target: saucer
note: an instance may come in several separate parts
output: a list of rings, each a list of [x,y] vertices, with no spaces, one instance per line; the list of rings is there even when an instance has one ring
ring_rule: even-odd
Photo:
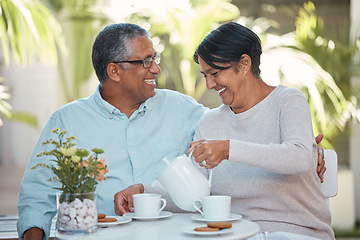
[[[230,214],[230,217],[227,219],[216,220],[206,219],[200,214],[196,215],[193,215],[191,218],[194,220],[199,221],[210,222],[227,221],[227,222],[230,221],[234,221],[242,218],[242,215],[236,214]]]
[[[188,228],[184,228],[183,231],[184,233],[196,235],[209,236],[216,235],[220,235],[232,233],[234,230],[232,228],[222,229],[218,231],[207,232],[195,231],[194,228],[196,227],[186,227]],[[202,226],[205,227],[207,226]]]
[[[126,213],[123,215],[134,219],[143,220],[151,220],[165,218],[169,217],[173,215],[173,213],[166,211],[162,211],[158,216],[150,217],[139,217],[134,215],[136,214],[132,213]]]
[[[115,218],[118,220],[115,222],[98,222],[98,225],[101,227],[107,227],[120,224],[124,224],[132,221],[132,218],[128,217],[116,216],[105,216],[108,218]]]

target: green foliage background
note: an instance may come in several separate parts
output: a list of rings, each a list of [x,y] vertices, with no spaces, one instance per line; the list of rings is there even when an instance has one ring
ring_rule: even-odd
[[[224,22],[231,21],[241,22],[258,33],[264,43],[264,53],[270,56],[281,51],[293,58],[298,59],[308,66],[312,67],[315,77],[304,81],[293,83],[279,67],[278,76],[280,83],[300,88],[308,98],[313,120],[315,134],[321,132],[326,135],[322,143],[324,147],[331,148],[336,137],[351,120],[359,121],[360,116],[357,98],[360,90],[351,88],[351,77],[355,75],[354,69],[359,69],[359,64],[354,66],[353,56],[359,51],[359,44],[352,43],[349,38],[350,24],[345,22],[333,36],[325,36],[323,20],[317,16],[315,6],[312,2],[305,3],[300,9],[295,23],[297,31],[281,36],[276,36],[280,39],[292,38],[293,44],[283,43],[271,44],[270,28],[278,24],[271,20],[260,18],[253,19],[240,16],[240,10],[229,0],[195,0],[183,1],[183,6],[168,8],[161,16],[155,11],[158,6],[140,8],[133,10],[128,2],[117,2],[119,9],[129,13],[120,20],[116,20],[103,10],[107,1],[101,0],[31,0],[25,1],[1,0],[0,31],[5,65],[11,53],[18,64],[27,63],[27,56],[34,55],[44,60],[51,59],[58,63],[59,77],[61,83],[64,103],[86,96],[88,93],[85,88],[94,75],[91,63],[91,47],[96,34],[107,24],[120,21],[132,22],[147,28],[153,37],[158,52],[162,54],[161,73],[158,77],[158,87],[173,89],[192,96],[201,101],[206,91],[206,87],[193,58],[193,51],[206,34]],[[0,116],[14,119],[16,115],[7,102],[9,98],[8,90],[3,80],[0,84]],[[18,119],[36,124],[35,118],[30,114],[19,114]],[[262,76],[266,82],[268,76]]]

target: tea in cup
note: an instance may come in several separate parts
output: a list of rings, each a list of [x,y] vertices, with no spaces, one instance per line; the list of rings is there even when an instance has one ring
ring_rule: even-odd
[[[204,219],[214,221],[224,221],[230,218],[231,198],[230,196],[216,195],[212,196],[206,196],[201,198],[194,201],[193,205],[195,209],[201,213]]]
[[[167,203],[167,202],[163,197],[162,199],[160,194],[155,194],[145,193],[143,194],[137,194],[133,195],[134,213],[135,217],[155,217],[159,216],[160,212],[164,209]]]

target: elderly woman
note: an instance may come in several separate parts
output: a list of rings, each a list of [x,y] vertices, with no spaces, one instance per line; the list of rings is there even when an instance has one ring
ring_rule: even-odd
[[[267,84],[260,78],[260,56],[262,52],[260,40],[256,34],[244,26],[232,22],[223,25],[206,36],[195,52],[194,59],[200,65],[201,73],[205,76],[207,88],[217,91],[222,100],[223,105],[204,114],[200,121],[194,137],[196,141],[192,143],[189,152],[193,150],[195,161],[207,169],[213,168],[213,175],[211,193],[215,195],[230,195],[232,199],[232,212],[241,214],[246,218],[259,224],[262,232],[250,239],[334,239],[334,233],[330,226],[331,218],[330,212],[320,188],[320,183],[316,172],[317,158],[317,146],[314,140],[311,117],[307,101],[301,91],[280,85],[275,87]]]

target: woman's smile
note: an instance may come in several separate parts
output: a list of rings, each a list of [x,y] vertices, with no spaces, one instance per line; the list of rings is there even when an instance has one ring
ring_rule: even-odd
[[[226,87],[224,87],[218,90],[216,91],[220,94],[219,95],[226,90]]]

